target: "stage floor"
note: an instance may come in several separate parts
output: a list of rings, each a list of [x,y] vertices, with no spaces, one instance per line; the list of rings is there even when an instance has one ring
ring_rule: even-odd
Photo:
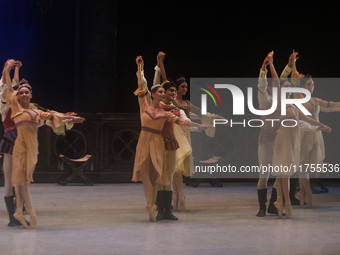
[[[293,207],[291,219],[278,219],[277,216],[255,217],[258,210],[256,183],[225,183],[223,188],[215,188],[205,183],[196,188],[184,186],[187,208],[187,212],[174,212],[180,221],[171,221],[149,222],[142,185],[143,184],[98,184],[92,187],[75,184],[63,187],[56,184],[31,184],[32,197],[38,220],[37,228],[33,230],[20,227],[7,228],[8,218],[4,201],[0,203],[0,254],[13,255],[90,255],[133,254],[168,254],[175,255],[203,254],[306,254],[310,255],[321,254],[340,254],[340,187],[327,183],[330,193],[314,195],[314,209],[303,209],[298,206]],[[0,194],[4,194],[4,188],[0,187]]]

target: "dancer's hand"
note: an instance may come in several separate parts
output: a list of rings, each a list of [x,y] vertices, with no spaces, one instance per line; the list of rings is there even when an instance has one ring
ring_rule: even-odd
[[[136,59],[136,64],[139,65],[143,65],[144,62],[143,61],[142,56],[137,56]]]
[[[319,126],[317,130],[320,131],[321,131],[325,132],[330,133],[332,130],[333,129],[325,125],[323,126]]]
[[[73,112],[68,112],[66,113],[65,114],[65,115],[72,116],[77,116],[77,114]]]
[[[69,122],[78,123],[83,123],[85,120],[85,118],[77,116],[68,116],[70,117]]]
[[[262,67],[262,70],[265,71],[267,66],[269,65],[269,57],[267,56],[264,60]]]
[[[296,53],[294,49],[293,52],[290,56],[288,61],[288,65],[291,69],[293,66],[293,65],[295,62],[299,57],[297,57],[298,53],[297,51]]]
[[[273,63],[273,59],[274,51],[270,51],[272,52],[268,53],[267,58],[268,56],[269,64]]]
[[[20,61],[15,61],[16,63],[15,64],[15,68],[16,68],[20,69],[22,66],[22,62]]]
[[[160,62],[164,62],[164,61],[166,54],[167,53],[162,52],[161,50],[158,54],[157,58]]]
[[[210,124],[202,124],[200,125],[199,126],[199,131],[205,130],[213,126],[209,125]]]

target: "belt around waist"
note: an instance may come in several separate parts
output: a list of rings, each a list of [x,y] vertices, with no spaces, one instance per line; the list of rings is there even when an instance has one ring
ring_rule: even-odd
[[[160,134],[161,136],[161,131],[157,130],[144,126],[142,126],[141,130],[148,131],[146,132],[151,132],[156,134]]]

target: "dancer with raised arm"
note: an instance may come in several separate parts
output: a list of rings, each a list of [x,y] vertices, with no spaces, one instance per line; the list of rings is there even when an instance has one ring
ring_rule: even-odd
[[[46,113],[42,111],[30,109],[30,101],[32,97],[32,87],[28,84],[23,84],[19,86],[18,91],[15,91],[11,86],[9,73],[15,63],[11,63],[5,69],[5,82],[7,83],[8,93],[6,100],[6,103],[10,105],[12,113],[11,114],[11,118],[14,122],[17,130],[17,137],[14,145],[12,157],[13,161],[12,178],[12,183],[15,187],[17,208],[14,217],[26,228],[27,224],[23,215],[23,201],[25,201],[26,208],[26,212],[30,214],[31,228],[35,228],[37,223],[36,214],[33,206],[29,189],[29,185],[33,180],[33,173],[37,162],[38,148],[38,144],[37,133],[40,120],[51,120],[54,127],[58,127],[62,121],[67,119],[79,124],[85,120],[81,117],[61,115],[61,114]]]
[[[142,68],[144,63],[142,57],[138,56],[136,59],[137,68],[138,88],[135,92],[139,102],[142,128],[139,138],[136,150],[136,154],[132,181],[142,181],[147,204],[146,208],[149,213],[149,217],[150,221],[156,221],[155,212],[156,208],[155,203],[158,189],[158,185],[162,187],[170,185],[169,178],[167,171],[167,163],[165,151],[165,145],[162,133],[164,125],[166,121],[175,123],[181,125],[184,129],[188,129],[191,121],[182,119],[168,111],[163,110],[159,103],[165,98],[165,91],[163,87],[158,84],[151,87],[151,95],[153,99],[150,105],[147,102],[145,89],[143,87]]]
[[[322,165],[325,157],[325,150],[323,136],[321,132],[312,133],[310,132],[303,132],[301,135],[301,141],[300,164],[305,167],[314,164],[315,166]],[[311,97],[310,101],[302,105],[312,114],[313,119],[319,122],[319,115],[320,111],[327,112],[332,112],[340,110],[340,102],[325,101],[319,98]],[[304,168],[308,171],[299,172],[299,176],[300,190],[297,194],[300,199],[300,204],[302,208],[306,202],[308,208],[312,208],[312,195],[310,187],[309,174],[309,168]],[[307,89],[312,95],[314,91],[314,81],[310,75],[303,75],[298,72],[296,68],[296,61],[294,61],[292,76],[292,84],[296,87],[301,87]],[[305,96],[300,93],[294,93],[294,98],[304,98]]]
[[[319,129],[330,133],[331,129],[323,124],[312,119],[306,116],[294,105],[286,105],[286,115],[281,116],[281,120],[285,120],[285,126],[281,125],[277,131],[277,134],[274,143],[272,164],[274,169],[279,169],[279,171],[273,171],[272,175],[277,176],[274,186],[277,190],[277,200],[274,204],[278,211],[279,218],[282,218],[283,212],[283,195],[285,198],[285,210],[286,218],[291,218],[291,205],[289,193],[289,178],[293,173],[294,168],[289,166],[298,166],[300,162],[300,146],[301,142],[300,137],[300,128],[297,124],[300,119],[307,122],[312,125],[318,126]],[[278,87],[278,103],[279,109],[281,104],[281,92],[280,87],[292,87],[291,83],[288,81],[282,81],[280,84],[273,62],[273,56],[274,52],[269,53],[269,64],[273,80],[273,87]],[[287,98],[291,96],[289,93],[286,94]]]

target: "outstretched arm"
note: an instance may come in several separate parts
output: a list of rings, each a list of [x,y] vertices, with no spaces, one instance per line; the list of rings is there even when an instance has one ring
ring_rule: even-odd
[[[322,123],[315,120],[314,119],[307,116],[299,109],[297,107],[299,114],[299,118],[302,120],[307,122],[312,125],[317,126],[318,126],[327,130],[329,130],[326,132],[330,132],[332,130],[331,128],[327,126]]]

